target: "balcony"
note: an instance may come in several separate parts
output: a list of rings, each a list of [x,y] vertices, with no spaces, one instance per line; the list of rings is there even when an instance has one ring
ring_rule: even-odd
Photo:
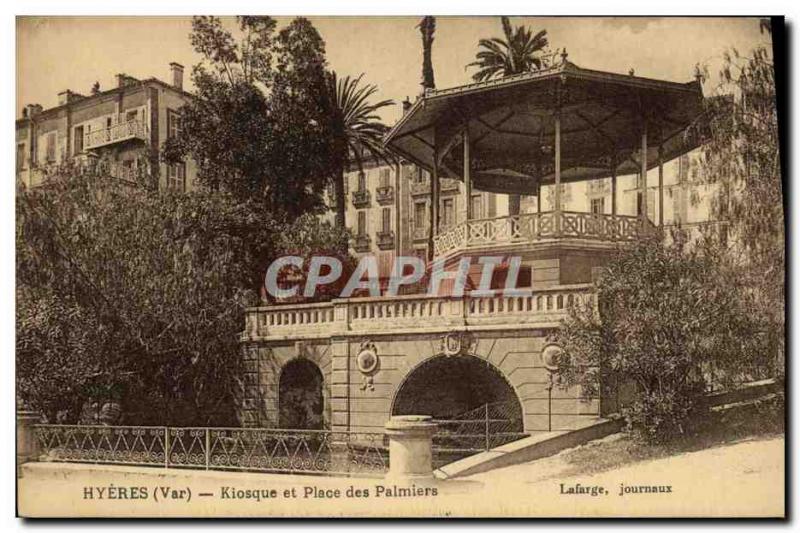
[[[84,149],[88,150],[133,139],[146,140],[148,136],[148,129],[145,123],[139,120],[132,120],[115,124],[110,127],[90,132],[84,135]]]
[[[541,288],[523,296],[504,296],[500,295],[475,297],[468,294],[464,297],[415,295],[339,299],[324,303],[294,304],[250,308],[246,312],[246,330],[242,335],[249,340],[274,340],[316,338],[327,338],[333,335],[356,335],[380,333],[447,331],[457,327],[469,327],[472,331],[483,328],[492,329],[502,325],[511,328],[556,327],[572,305],[589,303],[594,298],[591,285],[582,284]]]
[[[395,235],[393,231],[383,231],[377,233],[377,240],[376,244],[380,250],[386,250],[393,249],[395,244]]]
[[[381,186],[376,189],[376,200],[378,204],[383,205],[393,204],[394,200],[394,187],[389,185],[390,186]]]
[[[412,181],[410,185],[410,191],[412,196],[419,196],[426,195],[430,193],[430,184],[426,179],[425,181]]]
[[[421,196],[430,194],[430,180],[425,180],[423,181],[412,181],[410,185],[410,191],[412,196]],[[440,193],[459,193],[459,181],[451,178],[440,178]]]
[[[371,195],[369,189],[363,190],[357,190],[352,192],[352,202],[354,207],[359,208],[365,208],[370,206],[371,200]]]
[[[148,184],[151,178],[148,167],[143,164],[136,165],[132,164],[128,165],[107,161],[99,161],[95,159],[83,157],[77,157],[59,164],[54,163],[35,167],[31,169],[29,186],[34,187],[47,184],[48,181],[86,175],[90,176],[111,177],[132,184]]]
[[[534,213],[463,222],[434,237],[434,256],[444,257],[458,252],[499,248],[515,245],[566,239],[598,241],[608,243],[633,242],[654,228],[648,220],[643,227],[642,220],[635,216],[597,214],[562,211],[558,214],[554,212]]]
[[[353,247],[356,252],[361,253],[369,252],[371,247],[371,238],[366,234],[355,235]]]

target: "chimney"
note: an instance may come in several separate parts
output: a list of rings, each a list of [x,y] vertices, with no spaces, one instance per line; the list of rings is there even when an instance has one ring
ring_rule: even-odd
[[[27,110],[27,114],[28,118],[33,118],[37,115],[42,112],[42,106],[38,104],[29,104],[26,106]]]
[[[119,73],[117,74],[116,75],[117,87],[120,88],[125,86],[126,85],[126,81],[127,75],[123,73]]]
[[[177,89],[181,91],[183,90],[183,73],[184,69],[183,65],[175,62],[170,62],[170,68],[172,85]]]
[[[58,93],[58,106],[64,105],[83,98],[83,96],[79,94],[67,89]]]
[[[412,104],[410,100],[407,95],[407,98],[402,102],[402,106],[403,114],[404,115],[409,111],[412,106]]]

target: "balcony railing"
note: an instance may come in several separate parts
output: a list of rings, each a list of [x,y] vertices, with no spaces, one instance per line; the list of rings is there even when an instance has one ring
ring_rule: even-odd
[[[355,208],[364,208],[369,206],[371,199],[370,191],[367,189],[363,190],[357,190],[352,192],[352,202]]]
[[[392,204],[394,201],[394,187],[390,185],[386,186],[381,186],[376,189],[376,201],[381,205]]]
[[[369,235],[365,234],[360,234],[355,236],[354,241],[353,247],[356,252],[362,253],[370,251],[371,241]]]
[[[647,222],[644,227],[640,218],[634,216],[597,214],[562,211],[559,216],[554,212],[534,213],[463,222],[436,236],[434,240],[434,252],[437,257],[444,256],[454,252],[473,249],[482,249],[508,245],[566,238],[595,240],[609,242],[630,242],[638,239],[653,225]]]
[[[90,132],[84,135],[84,149],[90,149],[123,141],[133,139],[147,140],[148,130],[146,124],[139,120],[132,120],[130,121],[120,122],[107,128]]]
[[[384,250],[390,249],[394,248],[395,240],[395,235],[393,231],[383,231],[377,233],[377,241],[376,243],[379,249]]]
[[[429,235],[429,228],[425,226],[414,226],[412,230],[412,238],[416,241],[424,241],[428,239]]]
[[[430,195],[430,180],[417,181],[415,180],[411,182],[410,190],[412,196]],[[458,192],[459,188],[459,181],[451,178],[440,178],[440,192]]]
[[[595,301],[589,284],[546,287],[521,296],[472,296],[468,294],[463,297],[416,295],[340,299],[322,303],[278,305],[248,309],[245,337],[250,339],[289,338],[324,338],[334,334],[385,332],[404,330],[448,329],[453,327],[508,326],[556,326],[567,314],[570,306]]]
[[[34,187],[47,184],[50,180],[67,178],[85,175],[117,178],[131,183],[147,184],[150,179],[149,170],[146,165],[140,164],[136,166],[132,165],[127,166],[119,163],[106,161],[99,161],[83,157],[77,157],[69,161],[59,164],[42,165],[31,169],[31,174],[29,186]]]

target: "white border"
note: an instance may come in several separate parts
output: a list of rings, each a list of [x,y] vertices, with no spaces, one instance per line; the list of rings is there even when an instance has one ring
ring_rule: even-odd
[[[275,15],[313,14],[318,15],[495,15],[503,13],[541,15],[641,15],[728,15],[785,14],[790,25],[798,19],[799,4],[796,0],[722,1],[673,0],[669,2],[614,1],[606,3],[565,0],[542,2],[495,0],[491,2],[432,2],[428,0],[403,0],[390,3],[360,0],[333,3],[319,0],[294,0],[290,2],[260,2],[195,0],[181,3],[162,0],[139,0],[135,2],[45,1],[28,0],[2,4],[0,21],[4,58],[0,88],[3,113],[2,144],[6,156],[3,161],[6,171],[0,196],[0,217],[3,229],[0,233],[2,317],[0,336],[2,340],[2,375],[5,381],[0,402],[2,406],[2,450],[7,451],[0,471],[3,530],[16,530],[29,525],[40,531],[63,527],[108,529],[121,526],[133,530],[162,531],[170,527],[228,529],[235,527],[267,528],[271,531],[326,528],[344,529],[354,527],[352,523],[313,522],[309,523],[267,522],[194,522],[188,523],[118,522],[26,523],[14,518],[15,489],[14,446],[14,275],[14,148],[12,124],[16,116],[15,73],[15,15],[188,15],[201,13],[228,14],[265,12]],[[574,530],[578,529],[648,527],[647,523],[603,523],[593,522],[489,524],[480,522],[434,523],[407,522],[393,525],[371,521],[358,523],[355,527],[372,529],[389,527],[422,532],[437,527],[457,527],[488,531],[497,527],[532,528],[539,530]],[[655,527],[693,531],[707,527],[728,528],[730,523],[698,523],[654,523]],[[791,228],[796,230],[800,209],[792,197],[790,212]],[[790,73],[796,71],[797,61],[793,45],[789,51]],[[775,525],[747,523],[735,529],[760,529]],[[800,335],[800,315],[795,313],[790,328]],[[793,135],[790,153],[798,153],[799,136]],[[791,301],[798,301],[800,289],[794,282]],[[789,491],[794,497],[789,507],[797,514],[796,491]],[[798,252],[791,250],[791,264],[798,265]],[[798,39],[790,26],[790,45]],[[795,103],[790,121],[794,123],[798,107]],[[797,393],[790,412],[797,413]],[[792,378],[796,378],[798,363],[794,361]],[[795,352],[793,344],[788,355],[791,360]]]

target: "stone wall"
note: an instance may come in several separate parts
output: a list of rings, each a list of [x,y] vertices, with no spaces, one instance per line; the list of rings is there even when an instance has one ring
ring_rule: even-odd
[[[294,357],[306,357],[319,367],[324,377],[324,390],[326,421],[333,430],[368,431],[383,431],[383,427],[392,414],[393,402],[403,382],[418,365],[440,354],[445,332],[421,334],[409,332],[368,337],[342,336],[298,343],[261,341],[244,348],[246,364],[255,369],[252,359],[257,354],[258,362],[257,386],[245,400],[261,406],[256,419],[251,418],[250,425],[273,427],[277,426],[279,405],[278,390],[281,368]],[[472,333],[470,345],[460,357],[477,357],[486,361],[499,371],[513,388],[521,404],[525,431],[568,430],[600,415],[600,400],[583,398],[579,389],[564,390],[554,387],[548,399],[549,374],[541,359],[541,353],[547,342],[550,329],[537,329],[480,331]],[[375,370],[366,374],[359,370],[356,358],[365,346],[373,349],[379,358]]]

